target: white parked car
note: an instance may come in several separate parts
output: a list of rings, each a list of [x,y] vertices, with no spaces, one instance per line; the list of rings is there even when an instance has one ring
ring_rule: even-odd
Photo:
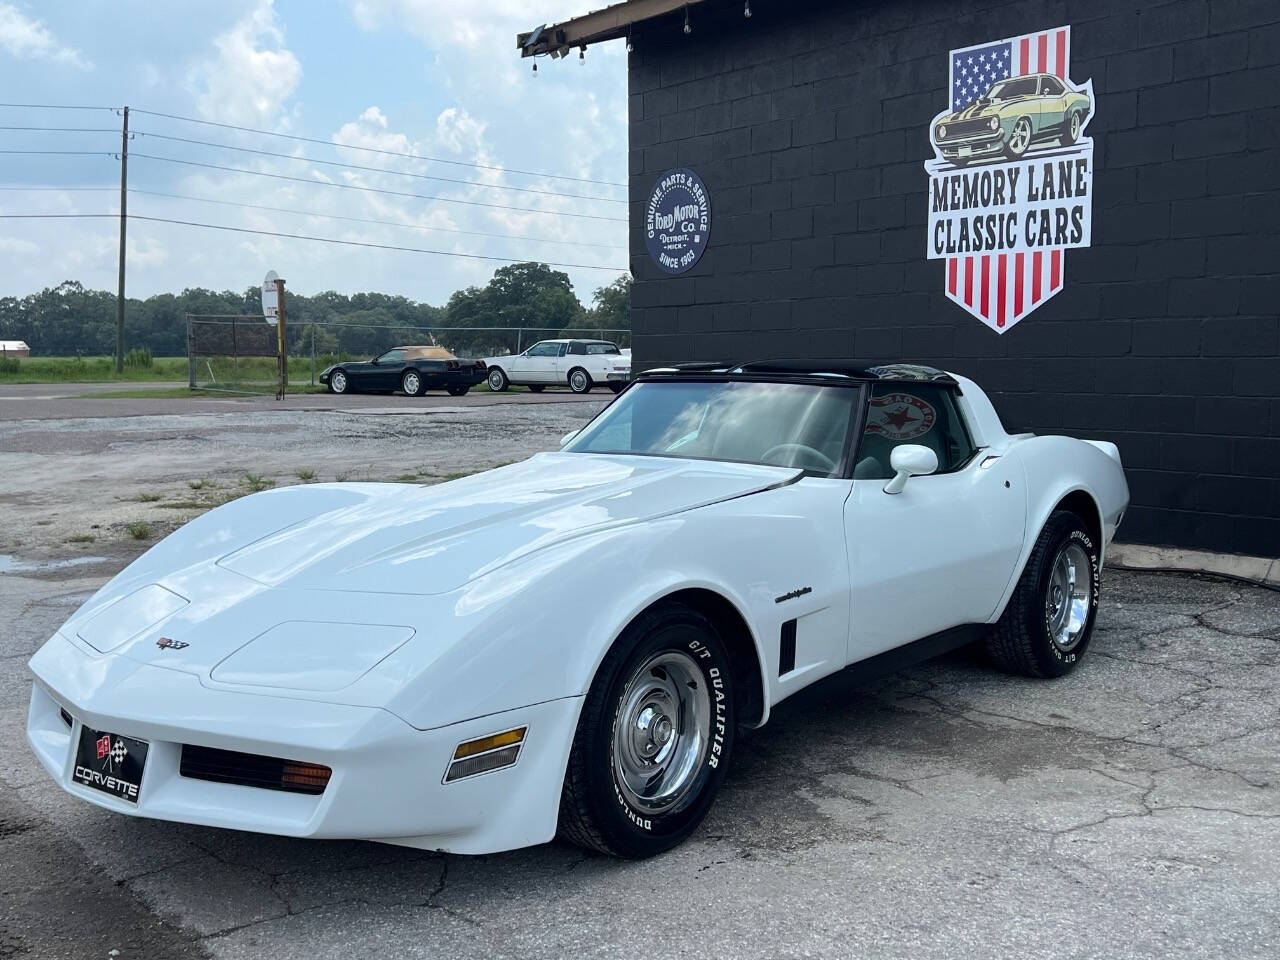
[[[596,385],[605,385],[616,393],[621,391],[631,377],[630,351],[620,351],[614,342],[599,340],[565,339],[539,341],[521,353],[484,359],[489,371],[487,382],[492,391],[505,391],[510,384],[526,385],[536,393],[550,385],[569,386],[574,393],[587,393]]]
[[[1117,448],[1108,442],[1006,433],[986,394],[971,381],[924,367],[790,362],[648,371],[557,452],[437,486],[367,483],[298,485],[234,500],[185,525],[104,586],[34,654],[28,739],[51,778],[76,797],[124,814],[301,837],[364,838],[429,849],[483,854],[563,837],[609,854],[640,858],[672,847],[697,828],[722,782],[739,727],[763,726],[776,703],[838,669],[880,673],[970,642],[982,645],[1000,668],[1035,677],[1059,677],[1075,668],[1090,646],[1105,552],[1129,500]]]

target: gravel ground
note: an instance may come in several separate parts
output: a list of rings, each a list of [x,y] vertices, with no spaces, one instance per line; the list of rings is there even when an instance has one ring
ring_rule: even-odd
[[[998,675],[966,655],[950,656],[866,687],[833,677],[781,704],[769,726],[742,739],[721,798],[690,843],[652,862],[620,863],[556,844],[487,857],[445,856],[359,842],[308,842],[138,820],[105,812],[57,791],[25,746],[26,659],[72,610],[141,547],[111,538],[87,547],[107,559],[95,565],[54,567],[32,562],[0,572],[0,735],[0,829],[7,865],[0,883],[0,957],[218,957],[239,958],[675,956],[773,957],[1272,958],[1280,931],[1274,900],[1280,876],[1280,594],[1191,577],[1106,571],[1093,649],[1071,678],[1042,683]],[[39,548],[10,550],[27,559],[76,555],[56,534],[158,507],[129,500],[136,488],[180,495],[191,477],[210,476],[230,490],[245,469],[284,479],[300,467],[383,477],[422,467],[436,474],[507,461],[550,446],[591,410],[530,405],[398,417],[326,412],[148,418],[149,423],[0,424],[0,496],[4,534]]]
[[[0,405],[0,552],[51,557],[69,551],[93,555],[127,550],[128,524],[144,522],[157,538],[210,506],[254,489],[249,474],[272,486],[301,482],[299,474],[321,481],[418,479],[425,483],[522,459],[540,450],[555,449],[562,435],[579,427],[607,403],[599,391],[582,399],[568,394],[516,394],[499,403],[484,395],[475,399],[374,397],[338,398],[348,402],[347,409],[302,408],[303,399],[285,401],[285,409],[272,408],[273,401],[147,400],[173,413],[113,415],[116,404],[133,405],[131,400],[95,400],[98,415],[48,419],[3,419],[6,408]],[[83,397],[61,402],[78,410]]]

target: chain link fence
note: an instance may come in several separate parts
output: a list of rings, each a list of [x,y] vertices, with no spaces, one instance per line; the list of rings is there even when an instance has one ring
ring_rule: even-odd
[[[477,326],[449,327],[339,322],[317,322],[291,325],[287,332],[289,382],[296,388],[317,386],[317,374],[329,365],[342,361],[368,359],[396,346],[432,344],[446,348],[461,358],[481,358],[519,353],[541,340],[564,338],[600,339],[612,341],[621,349],[630,349],[632,331],[623,329]],[[275,393],[279,386],[278,347],[274,322],[269,324],[260,316],[191,315],[187,315],[188,336],[189,384],[192,389],[251,394]]]

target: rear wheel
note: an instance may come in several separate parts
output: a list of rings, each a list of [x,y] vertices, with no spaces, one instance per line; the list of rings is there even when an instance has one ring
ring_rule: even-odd
[[[491,367],[487,376],[487,383],[490,390],[496,392],[500,392],[504,391],[508,388],[509,380],[504,372],[501,368]]]
[[[420,376],[415,370],[408,370],[402,376],[402,390],[406,395],[411,397],[418,396],[422,391],[422,381]]]
[[[1061,677],[1074,669],[1088,649],[1098,606],[1100,580],[1098,547],[1082,518],[1069,511],[1057,511],[1047,520],[1002,617],[987,637],[986,649],[996,664],[1008,672],[1043,678]]]
[[[1068,118],[1065,131],[1062,140],[1065,145],[1072,145],[1078,140],[1081,130],[1081,117],[1079,111],[1073,111]]]
[[[447,388],[447,392],[452,396],[458,397],[466,395],[470,389],[469,385],[449,385]]]
[[[588,393],[592,387],[592,380],[589,374],[583,368],[575,368],[570,372],[568,380],[570,388],[574,393],[581,394]]]
[[[559,820],[559,835],[579,845],[624,858],[644,858],[671,849],[690,835],[705,816],[724,776],[732,748],[736,706],[729,658],[723,642],[710,621],[686,605],[671,603],[647,611],[625,630],[601,664],[583,706],[563,786]]]

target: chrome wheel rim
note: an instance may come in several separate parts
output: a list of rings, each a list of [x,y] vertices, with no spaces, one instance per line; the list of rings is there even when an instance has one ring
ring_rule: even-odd
[[[587,381],[586,380],[586,375],[579,371],[572,375],[571,385],[575,391],[581,392],[585,389]]]
[[[1092,563],[1087,553],[1079,543],[1072,541],[1062,547],[1052,565],[1045,602],[1047,623],[1051,640],[1060,651],[1069,652],[1081,642],[1088,619],[1092,598]]]
[[[403,383],[404,391],[408,394],[416,395],[419,391],[420,387],[420,380],[417,374],[411,373],[405,376]]]
[[[1020,120],[1016,123],[1010,139],[1010,149],[1015,153],[1020,154],[1025,151],[1029,143],[1030,137],[1030,124],[1025,118]]]
[[[676,810],[686,801],[702,767],[709,746],[711,707],[709,691],[701,670],[689,656],[679,651],[665,651],[650,658],[635,672],[623,692],[614,725],[612,756],[615,781],[621,794],[633,808],[652,814]]]
[[[499,390],[502,388],[504,379],[502,373],[497,370],[493,370],[488,376],[488,384],[491,390]]]
[[[331,385],[336,393],[341,393],[345,391],[347,383],[345,375],[340,372],[332,375],[331,380]]]
[[[1077,139],[1080,131],[1080,117],[1078,113],[1072,115],[1071,123],[1070,127],[1072,140]]]

